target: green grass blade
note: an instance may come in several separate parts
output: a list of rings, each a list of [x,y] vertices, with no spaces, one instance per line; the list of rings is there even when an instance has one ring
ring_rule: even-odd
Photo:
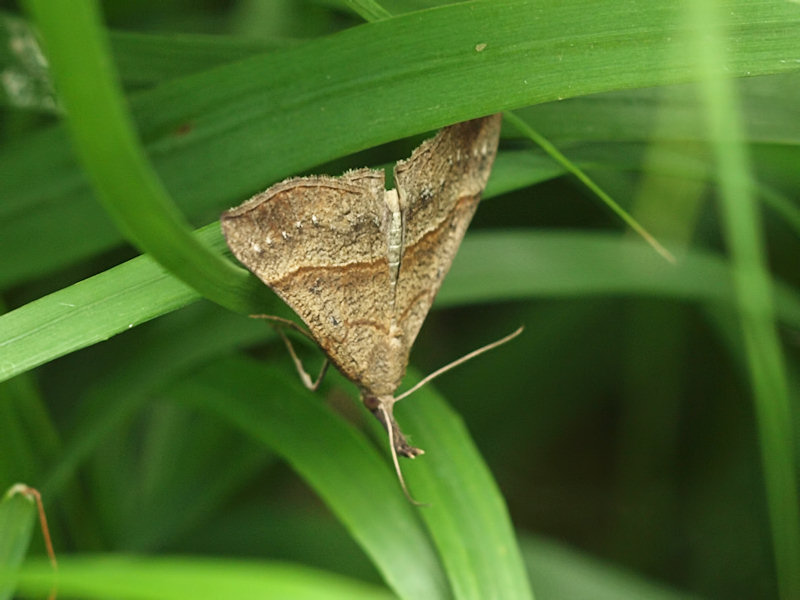
[[[67,122],[77,153],[93,182],[101,202],[123,232],[143,251],[148,252],[171,272],[210,299],[235,310],[245,311],[248,304],[246,291],[249,273],[225,260],[198,241],[169,197],[160,180],[149,164],[136,136],[111,66],[108,45],[96,2],[87,2],[71,6],[36,0],[30,0],[28,4],[47,48],[50,66],[59,97],[66,108]]]
[[[392,15],[379,4],[373,0],[344,0],[344,3],[354,12],[360,16],[366,21],[375,21],[383,19],[390,18]]]
[[[565,156],[546,138],[515,114],[508,112],[504,115],[514,126],[544,150],[549,156],[566,170],[574,175],[629,227],[645,240],[651,247],[670,263],[675,263],[675,257],[659,242],[629,213],[615,201],[582,170]]]
[[[611,235],[564,232],[537,233],[521,231],[500,234],[488,232],[473,233],[465,239],[437,299],[436,306],[518,299],[529,297],[560,298],[627,295],[668,298],[674,300],[730,304],[732,291],[730,275],[726,262],[716,254],[693,249],[675,266],[665,263],[643,244]],[[800,324],[800,296],[790,287],[776,283],[775,290],[779,319],[788,324]]]
[[[4,494],[0,502],[0,574],[4,571],[13,572],[21,565],[28,551],[36,518],[36,507],[33,500],[17,490],[15,485]],[[10,600],[13,596],[15,587],[13,583],[0,581],[0,600]],[[50,577],[52,581],[52,567],[49,568]]]
[[[201,558],[153,558],[134,556],[79,556],[62,559],[58,576],[58,596],[102,599],[111,597],[132,600],[218,600],[222,598],[290,598],[294,600],[388,600],[395,597],[380,588],[336,575],[297,565],[250,561],[220,560]],[[52,574],[48,575],[47,565],[33,561],[21,574],[19,588],[27,594],[41,596],[50,590]]]
[[[60,445],[59,434],[32,376],[21,376],[0,384],[0,421],[4,433],[0,437],[0,481],[39,481],[45,463],[57,456]]]
[[[679,24],[684,4],[676,0],[658,3],[605,0],[550,4],[545,11],[536,1],[490,1],[452,5],[368,24],[327,37],[180,78],[131,97],[131,111],[147,151],[170,193],[186,214],[203,215],[201,222],[275,181],[334,158],[478,114],[592,93],[685,81],[694,77],[688,58],[675,57],[675,48],[684,33]],[[119,242],[119,237],[94,209],[88,187],[73,163],[62,128],[54,128],[7,146],[0,154],[0,178],[4,188],[0,232],[0,276],[5,281],[32,276],[34,271],[70,263]],[[797,71],[795,63],[784,59],[799,54],[800,40],[793,32],[800,22],[800,8],[794,3],[733,0],[728,5],[741,19],[731,41],[731,76]],[[763,98],[753,112],[764,118]],[[473,49],[478,42],[489,44],[480,54]],[[32,246],[23,258],[15,249]],[[785,117],[775,122],[788,131]],[[63,221],[74,227],[53,227]]]
[[[800,501],[795,453],[796,445],[785,360],[776,328],[776,319],[761,220],[751,184],[752,177],[744,139],[744,130],[735,90],[725,75],[729,59],[724,32],[734,26],[728,13],[714,0],[693,3],[691,15],[699,27],[694,47],[699,60],[700,88],[707,105],[707,117],[718,170],[722,220],[731,256],[735,302],[741,324],[755,404],[779,593],[784,600],[800,597]]]
[[[190,380],[175,383],[170,389],[171,394],[184,402],[202,407],[229,420],[283,456],[321,496],[366,552],[389,585],[403,598],[448,598],[447,587],[434,551],[418,518],[417,510],[402,496],[389,462],[350,427],[323,405],[315,395],[303,388],[293,373],[240,360],[224,360],[208,366]]]
[[[644,579],[641,575],[604,562],[588,555],[553,541],[527,535],[521,541],[521,548],[532,579],[536,585],[537,600],[639,600],[700,600],[696,595],[673,590],[662,584]]]
[[[172,378],[179,377],[187,370],[230,352],[235,348],[257,343],[269,334],[266,327],[219,308],[196,305],[189,309],[182,311],[178,319],[163,320],[154,328],[132,332],[127,342],[138,351],[126,353],[124,360],[103,369],[103,375],[94,380],[84,393],[82,414],[71,426],[57,460],[51,466],[43,480],[42,491],[49,496],[63,495],[65,485],[74,480],[76,470],[90,457],[96,453],[101,443],[110,436],[117,435],[131,419],[152,401],[152,396]],[[196,328],[198,310],[204,327]],[[167,531],[180,524],[180,519],[163,529]],[[108,402],[108,398],[114,398],[114,402]]]
[[[0,362],[0,381],[61,356],[105,339],[198,299],[197,293],[167,273],[150,258],[143,255],[108,271],[33,302],[0,317],[0,348],[3,358]],[[217,223],[200,232],[200,238],[209,243],[223,244]],[[263,301],[250,307],[251,312],[262,312],[278,302],[263,289]]]
[[[109,36],[113,57],[122,84],[127,87],[148,87],[247,58],[253,55],[288,47],[297,44],[289,40],[269,40],[210,35],[175,33],[163,34],[110,31]]]
[[[478,233],[467,236],[437,299],[437,306],[539,297],[576,297],[594,295],[638,295],[727,304],[731,302],[731,280],[725,261],[713,254],[697,250],[690,251],[677,267],[652,260],[652,252],[644,245],[606,235],[574,233],[543,233],[519,231],[503,233]],[[145,321],[181,307],[199,298],[196,293],[164,272],[149,257],[143,256],[0,316],[0,382],[55,358],[105,339]],[[800,298],[787,287],[778,285],[775,289],[778,317],[786,324],[800,327]],[[215,224],[199,232],[208,243],[221,248],[224,243]],[[259,313],[285,310],[274,296],[252,310]]]
[[[800,61],[800,3],[782,0],[719,0],[729,29],[700,49],[689,42],[716,20],[702,16],[697,25],[685,1],[575,0],[565,3],[530,0],[355,0],[366,19],[380,2],[396,16],[361,25],[343,0],[321,2],[306,11],[290,0],[222,4],[212,13],[191,3],[154,5],[146,19],[126,5],[103,3],[109,25],[127,29],[228,31],[229,37],[88,32],[107,40],[130,109],[131,133],[183,219],[218,261],[230,258],[216,222],[221,211],[286,176],[391,164],[420,142],[425,129],[506,106],[549,140],[680,257],[670,266],[628,232],[566,170],[507,126],[485,199],[435,305],[419,341],[411,358],[427,370],[523,323],[526,335],[436,383],[455,404],[485,456],[478,456],[464,428],[433,392],[398,404],[398,421],[428,455],[404,464],[412,494],[434,506],[408,511],[391,471],[385,434],[363,407],[341,405],[342,393],[311,395],[298,387],[292,365],[271,328],[203,298],[148,255],[120,264],[135,255],[92,192],[88,172],[77,163],[62,113],[47,104],[51,72],[44,61],[25,66],[20,50],[36,56],[35,26],[12,31],[0,12],[0,72],[22,68],[37,87],[30,107],[0,95],[4,112],[0,148],[0,289],[15,310],[0,319],[0,468],[9,481],[33,481],[55,507],[54,539],[76,549],[271,557],[381,585],[406,598],[531,596],[499,486],[519,527],[552,526],[552,533],[615,564],[585,565],[548,551],[524,553],[537,597],[659,597],[659,586],[636,585],[634,573],[660,573],[670,584],[709,597],[753,597],[794,595],[791,565],[796,559],[796,465],[791,452],[798,367],[791,336],[800,328],[800,289],[797,269],[800,177]],[[240,311],[291,313],[260,281],[248,276],[236,291]],[[703,98],[697,61],[720,46],[730,59],[711,68],[729,78]],[[322,594],[327,575],[308,570],[276,573],[260,563],[277,580],[307,577],[312,594]],[[370,429],[367,439],[328,410],[327,401]],[[709,202],[723,190],[729,196],[728,225]],[[295,466],[303,482],[286,471],[273,447]],[[714,140],[705,126],[708,113],[718,120]],[[333,509],[321,510],[306,480]],[[287,45],[271,39],[299,35]],[[179,584],[166,593],[187,596]]]
[[[453,588],[455,597],[459,599],[511,598],[522,600],[533,596],[504,500],[495,482],[459,416],[430,388],[423,388],[396,407],[396,413],[405,430],[411,434],[414,444],[426,449],[426,454],[404,468],[411,491],[417,499],[428,504],[420,510],[440,553]]]
[[[298,384],[285,383],[286,373],[246,363],[225,361],[206,368],[192,383],[178,383],[172,388],[181,397],[222,414],[283,455],[321,495],[350,530],[399,596],[433,598],[443,594],[438,570],[430,572],[432,559],[421,542],[418,518],[424,519],[442,559],[456,599],[497,597],[532,598],[507,511],[495,483],[456,414],[431,392],[415,394],[401,413],[404,425],[430,453],[405,467],[418,498],[432,505],[419,509],[410,505],[404,498],[390,468],[388,454],[381,455],[364,443],[326,410],[312,394],[299,390]]]

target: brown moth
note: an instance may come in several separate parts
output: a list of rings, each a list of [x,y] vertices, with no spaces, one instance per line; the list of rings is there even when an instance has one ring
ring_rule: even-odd
[[[498,114],[448,126],[416,149],[408,160],[398,162],[393,171],[396,189],[385,191],[383,170],[365,169],[350,171],[339,177],[315,176],[287,179],[221,215],[222,229],[232,253],[291,307],[305,323],[312,337],[331,361],[349,379],[358,386],[365,406],[381,421],[390,436],[396,468],[396,454],[413,458],[423,452],[409,444],[393,417],[394,395],[404,376],[413,343],[447,273],[484,190],[497,150],[502,115]]]

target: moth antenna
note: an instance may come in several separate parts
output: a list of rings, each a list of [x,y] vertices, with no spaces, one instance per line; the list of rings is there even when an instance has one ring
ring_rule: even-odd
[[[396,402],[408,396],[432,380],[450,370],[484,353],[510,341],[522,333],[524,326],[520,326],[517,330],[502,338],[481,347],[438,369],[425,377],[415,385],[395,398]]]
[[[427,506],[427,504],[416,501],[411,495],[407,487],[399,462],[394,442],[394,434],[392,425],[393,421],[383,403],[379,403],[378,409],[382,414],[386,423],[388,424],[387,428],[389,445],[394,466],[397,478],[404,494],[409,502],[418,507]]]

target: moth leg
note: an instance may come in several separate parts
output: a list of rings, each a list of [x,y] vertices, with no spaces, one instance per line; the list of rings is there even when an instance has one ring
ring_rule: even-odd
[[[316,344],[316,340],[303,328],[293,321],[278,316],[262,314],[263,315],[250,315],[251,318],[259,318],[268,320],[272,322],[274,328],[282,338],[293,361],[301,380],[306,388],[312,391],[316,391],[319,387],[329,365],[329,361],[326,356],[316,380],[312,381],[311,377],[305,370],[290,341],[283,331],[282,327],[289,327],[302,334]]]
[[[294,363],[301,380],[307,389],[313,391],[317,390],[323,378],[326,373],[330,363],[326,356],[316,380],[312,382],[310,375],[306,372],[289,339],[285,334],[282,328],[276,326],[275,328],[283,340]]]
[[[415,506],[427,506],[427,504],[421,503],[414,499],[407,487],[398,458],[398,454],[402,454],[411,458],[424,453],[422,450],[410,447],[399,429],[393,416],[392,407],[393,402],[387,405],[376,398],[377,402],[375,414],[379,421],[386,425],[391,455],[397,478],[403,492],[407,499]],[[408,454],[406,450],[413,451]]]

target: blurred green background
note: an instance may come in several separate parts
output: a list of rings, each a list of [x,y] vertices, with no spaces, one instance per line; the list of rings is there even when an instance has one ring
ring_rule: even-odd
[[[607,14],[610,2],[529,3],[552,28],[530,48],[507,47],[517,79],[500,70],[491,84],[467,81],[431,90],[429,113],[424,82],[407,98],[385,99],[367,67],[359,74],[359,48],[350,48],[341,73],[358,73],[323,90],[326,42],[343,53],[351,28],[372,28],[343,2],[284,0],[133,1],[101,3],[115,66],[142,142],[165,186],[194,228],[214,223],[220,212],[286,176],[386,165],[407,156],[432,127],[506,108],[550,140],[676,256],[674,267],[638,240],[599,199],[506,120],[496,169],[461,251],[411,354],[413,371],[422,375],[524,324],[522,337],[439,378],[433,386],[461,416],[507,503],[536,598],[773,598],[779,595],[762,456],[766,456],[748,366],[758,360],[743,342],[728,258],[730,243],[719,196],[727,173],[719,174],[703,89],[682,61],[651,75],[650,62],[693,54],[689,42],[659,44],[661,13],[642,6],[627,15],[663,55],[628,44],[624,12]],[[380,584],[379,570],[309,485],[270,449],[212,411],[199,410],[197,394],[250,356],[291,378],[295,368],[268,326],[182,291],[147,302],[148,291],[125,304],[136,284],[121,275],[120,299],[101,304],[97,337],[82,339],[79,322],[20,356],[0,346],[0,363],[31,365],[0,385],[0,489],[21,480],[43,491],[58,553],[121,552],[280,559]],[[0,281],[4,306],[10,312],[99,273],[110,276],[108,286],[120,285],[111,269],[137,256],[96,201],[60,121],[52,83],[26,33],[27,17],[14,2],[1,4],[4,86],[0,109]],[[729,67],[733,80],[770,276],[792,417],[783,423],[796,430],[798,397],[800,177],[800,7],[764,2],[750,14],[737,2]],[[435,20],[424,9],[444,2],[393,0],[380,5],[408,19],[383,45],[397,67],[385,80],[413,79],[415,70],[402,59],[436,42],[413,31]],[[368,432],[387,462],[381,436],[356,402],[352,385],[333,373],[314,399]],[[243,81],[261,72],[266,95],[297,89],[281,101],[299,116],[283,118],[283,104],[269,106],[271,122],[259,122],[258,96],[223,90],[229,77]],[[329,115],[336,97],[352,87],[361,98],[341,120]],[[57,321],[58,298],[24,324],[28,333]],[[397,407],[401,425],[425,398],[420,393]],[[248,71],[248,57],[264,54],[285,70],[270,72],[272,62]],[[504,41],[487,21],[487,55]],[[308,346],[302,353],[310,372],[319,364],[320,354]],[[791,436],[775,444],[795,460],[798,446]],[[693,18],[679,3],[668,3],[676,20]],[[447,72],[448,57],[438,55],[427,66]],[[398,106],[384,121],[375,114],[387,101]],[[795,52],[769,46],[771,31]],[[4,341],[14,341],[9,319],[0,326]],[[259,381],[250,381],[251,396],[245,402],[258,403]],[[497,2],[498,15],[524,2]],[[290,314],[275,302],[262,311]],[[692,27],[663,25],[671,35]]]

